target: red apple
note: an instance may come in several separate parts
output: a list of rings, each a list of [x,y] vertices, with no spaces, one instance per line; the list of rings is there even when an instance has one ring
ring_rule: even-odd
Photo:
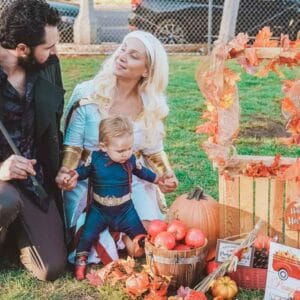
[[[169,224],[167,228],[167,232],[168,232],[172,233],[177,241],[183,239],[186,233],[186,226],[182,221],[175,219],[169,223]]]
[[[153,238],[154,238],[161,232],[166,231],[168,225],[165,221],[157,219],[151,221],[148,227],[148,234]]]
[[[175,238],[171,233],[164,231],[162,232],[161,232],[155,237],[154,242],[155,247],[163,249],[170,250],[174,248],[176,244],[176,242]]]
[[[187,232],[185,238],[185,244],[191,247],[200,247],[204,245],[205,243],[205,236],[203,232],[199,229],[195,228],[189,228]]]

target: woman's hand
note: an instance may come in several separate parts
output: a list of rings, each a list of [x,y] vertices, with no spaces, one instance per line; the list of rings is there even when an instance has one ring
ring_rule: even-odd
[[[165,193],[169,193],[175,191],[178,185],[178,181],[174,173],[172,172],[173,173],[168,173],[163,176],[163,180],[160,180],[158,183],[159,187],[161,191],[161,192]]]
[[[69,170],[69,169],[65,167],[61,167],[55,179],[56,182],[59,188],[67,191],[71,191],[75,188],[77,184],[78,174],[75,170]]]

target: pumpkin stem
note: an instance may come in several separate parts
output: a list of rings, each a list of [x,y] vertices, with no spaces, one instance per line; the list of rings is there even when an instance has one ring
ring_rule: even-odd
[[[191,200],[194,199],[199,201],[200,200],[205,198],[204,196],[204,192],[202,188],[200,187],[195,187],[195,189],[189,193],[187,199]]]

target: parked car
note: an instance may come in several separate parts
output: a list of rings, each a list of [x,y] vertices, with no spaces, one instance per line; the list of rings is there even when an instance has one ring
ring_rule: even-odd
[[[75,19],[77,16],[79,12],[79,6],[74,4],[72,4],[56,1],[47,1],[51,6],[57,9],[61,17],[61,21],[58,27],[60,34],[60,41],[62,42],[66,42],[70,43],[73,42],[73,27]],[[0,12],[2,11],[5,6],[9,4],[10,0],[0,0]]]
[[[131,0],[132,12],[129,16],[128,21],[130,30],[138,29],[148,31],[154,34],[164,43],[194,43],[207,41],[208,29],[208,13],[209,9],[208,0]],[[236,32],[247,32],[249,36],[255,36],[260,28],[266,26],[270,26],[274,36],[278,36],[282,33],[289,33],[291,38],[295,39],[300,29],[300,0],[240,0],[240,3],[236,28]],[[214,39],[218,36],[223,10],[224,0],[213,0],[212,13],[212,35]]]
[[[60,34],[60,42],[72,43],[73,41],[73,28],[75,20],[79,12],[79,7],[78,5],[61,2],[55,1],[47,1],[51,6],[57,9],[61,17],[61,21],[58,27]]]

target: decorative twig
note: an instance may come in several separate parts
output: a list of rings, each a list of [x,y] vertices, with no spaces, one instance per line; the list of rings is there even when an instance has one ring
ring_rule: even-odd
[[[215,279],[222,276],[228,272],[236,271],[238,261],[242,258],[244,253],[248,248],[252,246],[263,223],[263,219],[259,219],[254,228],[247,236],[245,239],[243,239],[239,245],[231,255],[229,259],[224,262],[214,271],[206,277],[199,283],[193,288],[198,291],[207,292],[212,285]]]

